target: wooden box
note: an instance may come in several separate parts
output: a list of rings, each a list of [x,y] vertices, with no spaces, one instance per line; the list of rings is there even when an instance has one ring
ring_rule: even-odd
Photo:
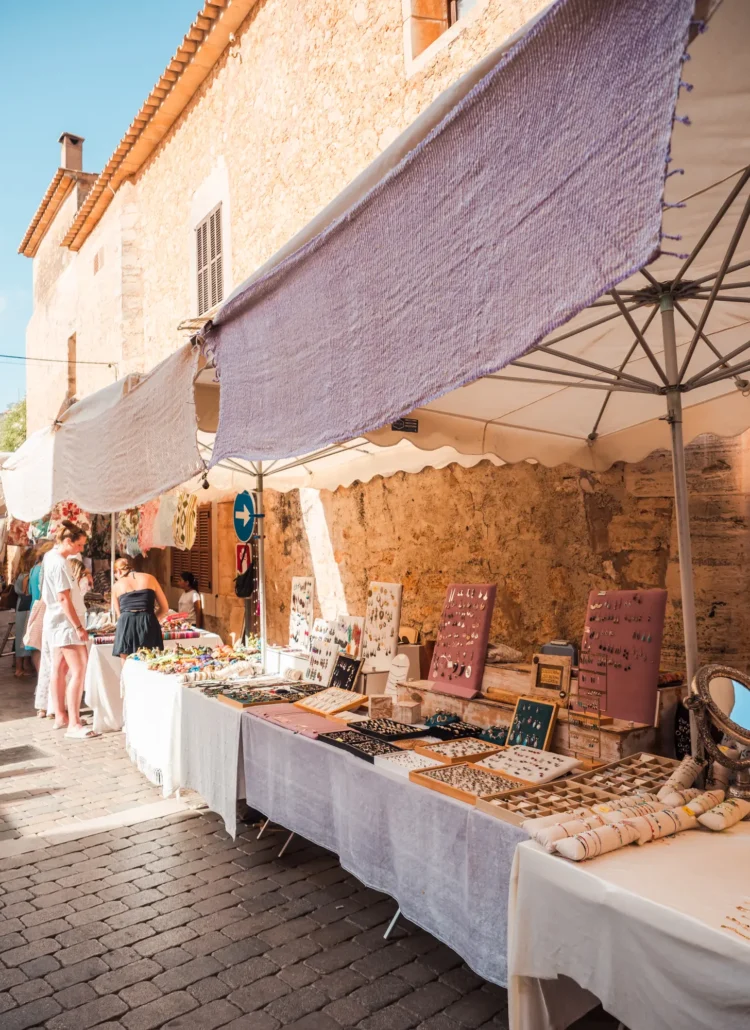
[[[571,812],[580,807],[613,800],[615,795],[594,787],[568,779],[545,784],[526,786],[483,797],[478,800],[476,805],[477,809],[493,817],[519,826],[526,820],[566,812]]]
[[[469,763],[440,766],[434,769],[410,772],[409,777],[410,781],[472,805],[476,803],[478,797],[494,796],[498,791],[499,778]],[[517,782],[508,780],[508,784]]]
[[[392,695],[382,694],[376,695],[369,695],[367,700],[369,715],[370,718],[393,718],[393,700]]]
[[[678,760],[644,753],[639,753],[570,778],[573,782],[606,791],[613,796],[627,796],[639,792],[657,793],[660,788],[679,764]]]
[[[421,721],[421,702],[417,701],[395,701],[392,706],[393,719],[407,724],[414,725]]]

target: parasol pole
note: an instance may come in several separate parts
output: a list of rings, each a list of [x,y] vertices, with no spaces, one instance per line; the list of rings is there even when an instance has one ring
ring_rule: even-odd
[[[114,612],[113,601],[115,580],[114,575],[114,567],[116,552],[116,513],[112,511],[111,515],[110,538],[110,587],[111,591],[110,602],[110,615],[114,618]]]
[[[256,464],[257,469],[256,482],[256,509],[258,529],[257,533],[258,541],[258,589],[259,611],[259,631],[261,651],[261,661],[262,673],[266,672],[266,607],[265,584],[265,563],[264,544],[265,540],[264,525],[264,507],[263,503],[264,485],[263,463],[259,460]]]
[[[689,502],[682,421],[683,417],[676,342],[673,296],[666,292],[661,298],[660,306],[662,325],[665,365],[669,385],[666,392],[667,406],[667,418],[671,433],[672,457],[675,497],[685,655],[688,687],[691,691],[698,663],[697,625],[695,605],[689,513]],[[690,712],[691,753],[697,757],[699,745],[693,712]]]

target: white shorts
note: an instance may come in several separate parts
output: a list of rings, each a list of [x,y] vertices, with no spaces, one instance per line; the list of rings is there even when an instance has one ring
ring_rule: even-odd
[[[86,642],[80,640],[76,630],[62,611],[50,613],[46,612],[43,624],[43,636],[50,649],[70,646],[86,646]],[[48,619],[48,614],[52,616]]]

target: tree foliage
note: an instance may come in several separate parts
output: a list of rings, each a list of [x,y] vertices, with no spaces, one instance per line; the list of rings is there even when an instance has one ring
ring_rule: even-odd
[[[11,452],[19,448],[26,438],[26,402],[25,398],[14,404],[10,405],[0,417],[0,452]]]

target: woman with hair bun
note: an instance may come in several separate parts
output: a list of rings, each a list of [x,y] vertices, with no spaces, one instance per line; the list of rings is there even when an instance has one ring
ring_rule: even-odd
[[[72,522],[64,520],[57,529],[55,547],[44,556],[42,572],[42,599],[45,604],[43,627],[43,639],[51,654],[51,673],[50,684],[56,729],[66,728],[66,737],[85,739],[99,735],[81,722],[80,711],[88,653],[88,635],[85,625],[85,614],[75,602],[68,559],[81,553],[86,543],[87,534]]]
[[[152,575],[136,571],[131,558],[123,557],[115,561],[114,568],[116,580],[112,600],[117,619],[113,655],[121,657],[122,661],[142,647],[162,649],[163,645],[161,622],[168,614],[168,602],[159,583]],[[159,619],[156,615],[157,603],[159,610]]]

